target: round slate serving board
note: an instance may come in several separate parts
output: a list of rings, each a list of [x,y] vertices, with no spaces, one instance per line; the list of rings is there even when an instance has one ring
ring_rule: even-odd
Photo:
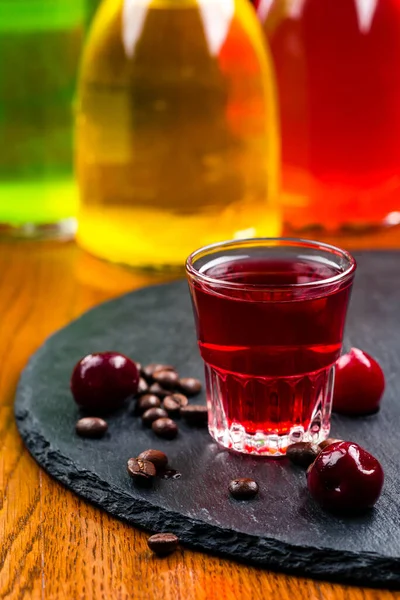
[[[347,327],[346,346],[355,345],[373,354],[383,365],[387,378],[387,387],[382,409],[378,415],[356,420],[337,416],[333,418],[332,435],[361,443],[381,460],[386,474],[384,492],[375,509],[355,518],[331,516],[314,503],[306,489],[304,471],[289,464],[286,459],[271,460],[237,456],[219,449],[205,430],[192,429],[181,423],[179,437],[173,441],[159,440],[136,419],[123,411],[109,418],[109,433],[101,440],[81,440],[73,433],[78,411],[69,393],[69,378],[74,365],[81,356],[94,351],[118,350],[143,363],[160,361],[175,364],[182,375],[203,377],[202,365],[197,350],[188,290],[185,281],[140,290],[99,306],[51,337],[32,358],[23,374],[18,388],[15,409],[19,431],[33,457],[53,476],[75,492],[119,518],[152,531],[173,531],[190,547],[221,554],[267,568],[328,579],[400,588],[400,468],[399,464],[400,396],[400,252],[364,253],[357,255],[359,266]],[[151,490],[137,488],[126,472],[126,460],[151,446],[168,453],[171,466],[183,473],[179,480],[157,480]],[[251,502],[235,501],[227,493],[228,481],[238,476],[253,476],[260,484],[260,495]]]

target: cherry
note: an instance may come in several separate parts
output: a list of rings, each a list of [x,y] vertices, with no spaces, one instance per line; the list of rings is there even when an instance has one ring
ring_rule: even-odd
[[[379,410],[380,402],[385,386],[385,380],[383,372],[379,364],[370,356],[361,350],[356,348],[352,348],[349,353],[342,356],[337,360],[336,367],[335,384],[333,398],[333,411],[348,415],[362,415],[371,414]]]
[[[135,363],[124,355],[115,352],[92,353],[81,359],[76,365],[72,373],[70,385],[73,396],[77,404],[84,409],[100,412],[116,410],[121,407],[126,399],[137,392],[139,377],[139,373]]]
[[[322,450],[307,472],[307,481],[309,490],[314,499],[324,507],[331,510],[342,511],[360,511],[373,506],[379,498],[382,489],[384,477],[383,469],[377,459],[357,444],[352,442],[341,441],[331,444]]]

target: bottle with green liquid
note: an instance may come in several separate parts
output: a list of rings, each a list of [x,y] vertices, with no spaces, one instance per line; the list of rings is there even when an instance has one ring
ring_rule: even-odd
[[[52,236],[68,236],[74,232],[77,203],[77,194],[74,182],[72,154],[72,109],[78,64],[83,40],[86,8],[84,0],[0,0],[0,235]]]

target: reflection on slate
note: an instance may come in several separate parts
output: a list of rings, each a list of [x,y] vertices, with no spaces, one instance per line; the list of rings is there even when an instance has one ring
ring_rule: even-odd
[[[287,459],[267,460],[237,456],[221,450],[213,443],[206,430],[196,430],[181,424],[178,439],[171,441],[159,440],[137,420],[124,411],[109,418],[109,433],[101,440],[82,440],[73,433],[78,413],[69,393],[69,379],[73,366],[80,357],[92,351],[118,350],[143,363],[159,361],[176,365],[181,374],[203,378],[201,361],[198,355],[186,282],[181,282],[140,290],[98,307],[56,334],[34,355],[22,376],[18,389],[15,409],[19,430],[32,455],[50,474],[77,493],[119,518],[152,531],[173,531],[189,546],[278,570],[328,579],[400,587],[400,498],[398,436],[400,424],[400,254],[363,252],[357,255],[359,264],[347,328],[346,345],[360,346],[381,362],[387,377],[387,387],[382,410],[378,415],[357,420],[334,416],[332,435],[360,443],[381,460],[386,476],[384,492],[376,508],[367,514],[354,518],[334,517],[324,512],[310,499],[306,488],[304,471],[288,464]],[[126,473],[126,460],[153,446],[167,453],[172,467],[182,473],[181,479],[157,479],[152,489],[138,489]],[[236,501],[229,497],[227,487],[230,480],[238,476],[253,477],[261,485],[258,497],[249,502]]]

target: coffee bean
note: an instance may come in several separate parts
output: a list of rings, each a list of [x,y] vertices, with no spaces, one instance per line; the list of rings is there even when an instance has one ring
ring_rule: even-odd
[[[208,414],[207,407],[203,405],[188,405],[181,408],[180,413],[182,417],[189,425],[196,426],[206,426],[208,422]]]
[[[138,385],[138,387],[136,395],[139,396],[140,396],[147,393],[149,389],[149,387],[145,379],[141,377],[139,380]]]
[[[137,399],[136,405],[135,412],[140,415],[147,411],[148,409],[153,408],[159,408],[161,405],[161,400],[156,395],[152,394],[146,394]]]
[[[148,546],[156,555],[161,556],[165,556],[175,551],[179,544],[179,538],[175,535],[171,533],[160,533],[152,536],[148,539]]]
[[[176,393],[165,397],[163,401],[162,405],[169,415],[174,416],[178,415],[180,413],[180,409],[188,404],[188,398],[182,394]]]
[[[153,422],[159,419],[168,417],[168,414],[164,409],[160,408],[151,408],[149,409],[143,413],[142,418],[142,422],[147,426],[151,426]]]
[[[259,491],[259,487],[256,481],[252,479],[248,478],[237,478],[239,479],[232,480],[229,485],[229,491],[231,495],[237,499],[249,499],[254,497]]]
[[[79,420],[76,424],[76,432],[79,436],[89,438],[99,438],[103,437],[106,432],[108,428],[107,422],[100,418],[96,417],[86,417]]]
[[[169,416],[175,416],[179,415],[180,409],[180,404],[178,400],[177,400],[172,396],[166,396],[163,401],[162,405],[164,409],[165,409]]]
[[[158,370],[154,372],[153,377],[154,382],[158,383],[163,389],[173,390],[177,386],[179,381],[179,377],[176,371],[170,370]]]
[[[156,474],[156,468],[153,463],[147,460],[143,460],[138,458],[130,458],[127,464],[127,468],[129,475],[139,482],[147,482],[151,481]]]
[[[327,439],[319,443],[319,448],[322,450],[328,446],[336,442],[338,442],[343,441],[335,438],[334,438],[327,438]]]
[[[286,454],[287,458],[294,464],[303,467],[307,467],[314,462],[320,451],[319,447],[314,444],[306,442],[298,442],[288,446]]]
[[[178,433],[178,428],[175,422],[169,418],[160,418],[152,423],[152,429],[157,436],[167,439],[172,439],[176,437]]]
[[[200,393],[202,386],[201,382],[197,379],[193,378],[183,378],[179,380],[179,388],[185,395],[190,396],[194,396]]]
[[[149,392],[157,396],[162,399],[167,396],[170,395],[171,392],[162,388],[159,384],[160,383],[154,383],[149,387]]]
[[[143,368],[141,363],[136,361],[135,360],[135,364],[138,371],[141,376],[141,374]]]
[[[142,368],[143,377],[148,381],[152,381],[152,376],[155,370],[161,366],[162,365],[160,365],[156,363],[151,363]]]
[[[145,460],[149,461],[153,463],[157,471],[164,470],[168,463],[168,458],[166,454],[161,451],[153,449],[148,449],[139,454],[138,459]]]
[[[143,377],[148,381],[152,381],[153,379],[153,375],[156,371],[160,371],[162,370],[164,371],[175,370],[173,366],[157,363],[151,363],[142,369]]]

